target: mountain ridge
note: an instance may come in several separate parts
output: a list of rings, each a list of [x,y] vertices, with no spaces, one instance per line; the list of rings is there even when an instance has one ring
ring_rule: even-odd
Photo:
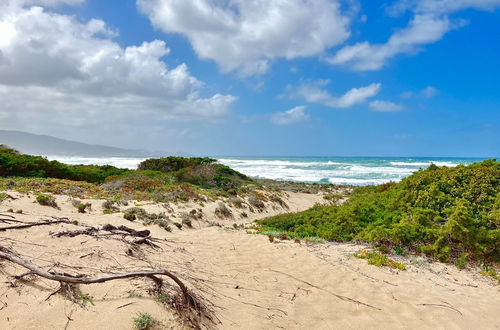
[[[154,151],[138,149],[129,149],[117,147],[86,143],[77,141],[69,140],[47,135],[37,134],[14,130],[0,130],[0,143],[24,153],[38,155],[73,156],[96,157],[156,157],[170,155],[181,155],[184,153],[175,153],[164,151]]]

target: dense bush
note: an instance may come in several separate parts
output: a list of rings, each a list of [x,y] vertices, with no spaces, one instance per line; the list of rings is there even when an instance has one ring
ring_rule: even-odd
[[[466,166],[461,165],[453,168],[439,167],[432,165],[427,170],[421,170],[397,183],[390,183],[378,186],[361,187],[354,190],[349,200],[341,206],[329,205],[318,205],[302,213],[281,215],[260,221],[264,229],[286,231],[302,237],[315,236],[334,241],[347,241],[354,240],[375,242],[393,246],[405,246],[438,258],[443,261],[454,259],[481,259],[500,262],[500,163],[495,160],[488,160]]]
[[[36,201],[41,205],[46,206],[57,208],[58,206],[56,202],[54,197],[50,195],[41,194],[36,197]]]
[[[243,183],[251,181],[248,177],[224,165],[216,163],[215,159],[204,157],[205,158],[164,157],[166,158],[148,159],[139,164],[138,171],[158,171],[170,174],[175,181],[179,183],[188,183],[205,188],[212,188],[217,187],[225,189],[226,191],[237,188]]]
[[[139,164],[138,169],[140,171],[150,170],[155,171],[166,172],[164,173],[174,172],[184,168],[197,166],[198,165],[211,164],[216,162],[216,159],[205,157],[202,158],[198,157],[189,158],[181,157],[162,157],[164,158],[148,159],[144,161]]]
[[[52,178],[67,179],[77,181],[84,181],[94,183],[102,183],[108,177],[114,175],[120,175],[130,170],[122,169],[107,165],[103,166],[91,165],[68,165],[55,161],[50,161],[43,157],[39,156],[34,156],[21,154],[15,150],[4,147],[0,147],[0,176],[36,177],[43,178]]]

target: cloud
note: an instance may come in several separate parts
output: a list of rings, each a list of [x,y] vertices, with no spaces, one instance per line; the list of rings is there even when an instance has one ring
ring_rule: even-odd
[[[326,58],[326,61],[334,65],[346,65],[355,71],[368,71],[377,70],[384,66],[387,60],[401,53],[413,53],[418,52],[420,46],[438,41],[442,38],[445,33],[458,26],[451,23],[447,17],[437,17],[433,15],[416,15],[410,22],[407,27],[396,32],[392,35],[386,43],[382,44],[371,44],[367,42],[363,42],[348,46],[343,47],[333,56]]]
[[[18,0],[18,3],[21,3],[25,5],[31,5],[50,6],[52,7],[64,4],[67,5],[78,5],[82,4],[86,2],[86,0]]]
[[[379,100],[374,100],[369,103],[370,108],[374,111],[379,112],[397,112],[402,110],[403,106],[389,101]]]
[[[380,91],[381,85],[380,83],[374,83],[367,86],[351,89],[341,96],[339,97],[334,96],[322,87],[324,86],[324,81],[320,81],[319,83],[303,83],[297,88],[290,88],[287,95],[291,98],[297,98],[302,99],[309,103],[321,104],[322,105],[334,108],[347,108],[357,104],[363,103],[368,99],[376,95]]]
[[[426,98],[428,99],[434,97],[438,92],[438,91],[435,87],[431,86],[427,86],[418,92],[408,91],[405,92],[401,94],[402,99],[403,98],[408,99],[416,97],[422,98]]]
[[[426,98],[431,98],[437,94],[437,89],[431,86],[427,86],[419,93],[421,97]]]
[[[457,11],[469,8],[480,10],[492,10],[500,6],[500,0],[400,0],[387,7],[387,12],[393,16],[398,16],[409,10],[414,14],[406,27],[393,33],[386,43],[372,44],[366,41],[343,47],[333,56],[326,57],[326,61],[333,65],[341,65],[346,66],[355,71],[371,71],[381,69],[388,60],[399,54],[414,54],[419,52],[424,45],[434,43],[442,39],[445,34],[451,30],[464,26],[467,21],[458,19],[452,20],[449,15]]]
[[[298,106],[283,112],[277,112],[271,116],[271,120],[274,124],[279,125],[291,125],[299,123],[304,122],[310,119],[309,115],[305,113],[306,106]]]
[[[105,121],[115,125],[118,120],[125,121],[142,116],[151,120],[211,120],[223,117],[229,110],[230,105],[237,100],[236,96],[219,94],[203,96],[204,84],[191,75],[185,63],[169,68],[162,58],[170,53],[164,41],[156,40],[136,46],[122,47],[112,39],[116,32],[108,28],[104,21],[93,19],[83,23],[73,16],[58,14],[38,6],[24,6],[13,0],[0,4],[0,98],[2,102],[0,113],[3,127],[20,128],[21,124],[28,128],[51,127],[56,131],[62,124],[77,127],[96,125],[99,129]],[[76,1],[37,1],[37,3],[80,3]]]
[[[478,10],[493,10],[500,6],[500,0],[400,0],[387,7],[387,12],[393,16],[398,16],[409,10],[419,13],[449,14],[463,9],[472,8]]]
[[[187,37],[199,58],[214,60],[224,73],[236,71],[241,77],[265,73],[269,68],[273,59],[282,58],[291,59],[319,55],[329,48],[341,44],[349,37],[349,17],[341,13],[338,0],[263,0],[200,0],[196,1],[176,0],[136,0],[140,10],[147,15],[154,26],[166,33],[178,33]]]

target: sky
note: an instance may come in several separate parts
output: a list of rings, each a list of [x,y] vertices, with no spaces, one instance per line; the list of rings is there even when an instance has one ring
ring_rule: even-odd
[[[18,130],[96,144],[217,156],[423,156],[446,157],[500,157],[500,0],[395,0],[391,1],[347,0],[0,0],[0,129]]]

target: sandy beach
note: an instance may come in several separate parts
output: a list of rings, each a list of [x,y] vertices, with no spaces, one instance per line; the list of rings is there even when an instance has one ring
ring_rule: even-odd
[[[162,204],[137,203],[150,212],[166,211],[172,220],[193,209],[202,209],[203,218],[193,222],[193,228],[175,228],[170,233],[155,225],[145,227],[140,221],[123,220],[123,213],[103,214],[102,200],[84,200],[92,204],[92,211],[79,214],[67,196],[55,196],[60,209],[38,205],[32,196],[9,192],[15,200],[6,200],[0,206],[0,218],[28,222],[68,218],[72,222],[1,231],[0,244],[18,252],[22,257],[40,266],[62,272],[98,275],[144,269],[167,269],[178,275],[192,291],[204,301],[212,312],[212,321],[202,318],[198,320],[200,328],[223,329],[435,329],[498,329],[500,325],[497,313],[500,305],[499,286],[492,280],[479,274],[477,269],[459,270],[453,265],[431,262],[421,257],[397,257],[408,265],[406,271],[375,267],[364,260],[353,258],[352,254],[369,247],[358,244],[320,243],[274,239],[272,243],[267,236],[251,234],[250,228],[252,220],[285,212],[302,210],[324,200],[321,194],[288,193],[283,199],[289,208],[268,204],[265,211],[248,212],[248,217],[239,217],[243,209],[230,208],[233,218],[222,218],[215,215],[216,201],[201,206],[193,203],[170,204],[167,208]],[[152,281],[146,278],[123,279],[96,284],[78,286],[79,294],[88,297],[82,307],[57,292],[59,283],[31,275],[18,279],[13,278],[27,270],[3,259],[0,264],[0,324],[7,329],[132,329],[134,317],[143,312],[149,313],[155,321],[155,329],[181,329],[193,326],[160,298],[151,293]],[[97,237],[85,235],[56,237],[57,233],[95,227],[101,228],[104,224],[123,225],[138,230],[150,229],[156,247],[141,245],[133,246],[121,235]],[[8,209],[23,210],[23,214],[7,213]]]

